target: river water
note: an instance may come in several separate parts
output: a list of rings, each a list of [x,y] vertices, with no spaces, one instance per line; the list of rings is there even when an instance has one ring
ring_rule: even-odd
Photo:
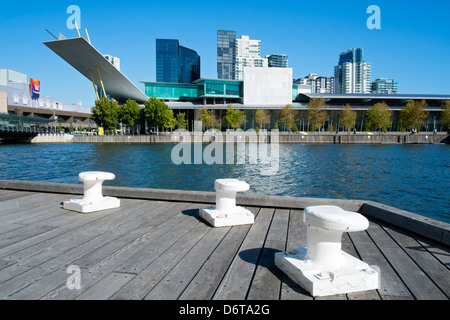
[[[450,223],[450,145],[353,145],[279,144],[277,167],[270,175],[261,175],[261,163],[253,164],[246,160],[241,164],[209,164],[204,161],[200,164],[175,164],[172,155],[174,144],[118,144],[70,143],[59,144],[0,145],[0,180],[22,180],[47,181],[65,183],[78,183],[78,173],[84,171],[104,171],[113,172],[116,176],[115,180],[105,182],[105,185],[188,190],[214,191],[214,180],[218,178],[236,178],[248,182],[251,187],[249,193],[306,197],[371,200]]]

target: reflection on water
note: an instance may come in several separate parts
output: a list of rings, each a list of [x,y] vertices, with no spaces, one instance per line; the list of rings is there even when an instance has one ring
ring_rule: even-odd
[[[12,179],[59,182],[66,183],[78,183],[78,172],[96,170],[115,172],[116,180],[105,182],[105,185],[192,190],[213,191],[215,178],[236,178],[244,180],[252,186],[249,192],[276,195],[370,200],[380,202],[413,212],[450,222],[450,209],[448,192],[450,185],[450,147],[446,145],[325,145],[281,144],[279,148],[279,167],[276,175],[264,176],[260,174],[261,164],[251,164],[247,161],[243,164],[174,164],[171,159],[172,144],[71,144],[0,145],[0,179]]]

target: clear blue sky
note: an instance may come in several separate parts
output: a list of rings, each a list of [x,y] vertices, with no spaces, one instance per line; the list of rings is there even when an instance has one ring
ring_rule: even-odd
[[[138,81],[155,81],[155,38],[178,39],[182,45],[197,51],[201,58],[201,76],[205,78],[217,78],[216,63],[217,55],[216,46],[218,29],[235,30],[238,36],[247,35],[252,39],[261,40],[261,55],[279,53],[288,55],[289,67],[293,68],[293,78],[300,78],[312,73],[331,77],[340,53],[354,47],[364,49],[365,60],[372,63],[372,80],[382,77],[392,78],[399,82],[399,94],[450,94],[450,1],[387,1],[383,0],[309,1],[294,0],[276,1],[251,1],[243,0],[209,1],[204,0],[148,1],[46,1],[37,1],[3,1],[0,10],[0,68],[9,68],[25,73],[30,77],[41,80],[41,95],[74,103],[80,100],[85,106],[92,106],[95,98],[91,83],[41,42],[54,39],[44,29],[49,30],[57,36],[60,32],[67,37],[76,37],[76,31],[67,28],[66,23],[70,15],[66,11],[69,5],[78,5],[81,10],[81,29],[87,28],[92,43],[101,53],[114,55],[121,59],[121,71],[143,91],[143,85]],[[381,30],[369,30],[365,23],[370,15],[365,12],[370,5],[378,5],[381,10]]]

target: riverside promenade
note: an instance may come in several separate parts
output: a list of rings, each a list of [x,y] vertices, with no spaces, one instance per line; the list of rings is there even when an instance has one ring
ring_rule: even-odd
[[[358,211],[369,219],[369,228],[363,232],[344,233],[342,250],[380,269],[380,286],[378,290],[331,296],[325,299],[342,300],[448,300],[450,296],[450,225],[445,223],[370,201],[285,197],[238,193],[237,204],[246,207],[256,215],[255,224],[220,228],[213,228],[199,217],[199,209],[215,203],[215,194],[211,192],[186,191],[103,186],[103,195],[117,197],[122,201],[119,208],[84,214],[63,209],[61,202],[83,194],[83,185],[9,180],[1,180],[0,186],[0,299],[69,299],[228,300],[318,300],[326,298],[314,298],[284,275],[274,264],[274,253],[306,246],[306,226],[302,221],[303,209],[308,206],[330,204],[339,206],[346,210]],[[74,267],[81,271],[79,288],[70,288],[67,283]]]

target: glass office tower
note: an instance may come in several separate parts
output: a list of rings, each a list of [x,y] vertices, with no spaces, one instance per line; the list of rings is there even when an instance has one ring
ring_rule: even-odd
[[[190,83],[200,78],[200,56],[193,50],[180,46],[178,40],[166,39],[156,39],[156,82],[181,83]]]
[[[236,46],[236,31],[218,30],[217,33],[217,65],[218,79],[226,79],[231,80],[235,79],[235,68]]]
[[[182,80],[178,83],[191,83],[196,80],[200,78],[200,56],[193,50],[180,46],[179,47],[180,74],[179,77]]]

